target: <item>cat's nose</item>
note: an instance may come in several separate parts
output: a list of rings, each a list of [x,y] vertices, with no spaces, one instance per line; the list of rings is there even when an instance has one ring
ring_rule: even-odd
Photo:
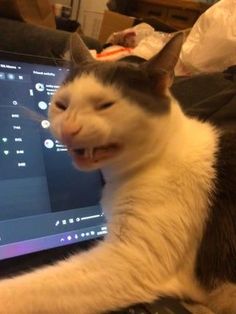
[[[68,145],[69,144],[73,141],[74,137],[80,133],[82,129],[82,126],[80,125],[76,125],[72,123],[64,122],[61,126],[61,138],[62,142],[63,142]]]

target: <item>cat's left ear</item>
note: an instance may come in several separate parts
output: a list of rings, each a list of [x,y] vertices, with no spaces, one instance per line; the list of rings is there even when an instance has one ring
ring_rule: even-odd
[[[174,69],[176,65],[179,58],[180,53],[183,42],[183,33],[179,33],[172,37],[169,41],[159,53],[155,55],[148,61],[143,64],[145,70],[148,74],[152,81],[153,87],[158,94],[166,94],[166,92],[171,85],[173,80],[174,73]]]
[[[70,48],[69,50],[70,54],[70,58],[73,63],[78,65],[84,62],[94,61],[93,57],[91,55],[89,50],[77,32],[76,32],[72,34],[70,38]]]

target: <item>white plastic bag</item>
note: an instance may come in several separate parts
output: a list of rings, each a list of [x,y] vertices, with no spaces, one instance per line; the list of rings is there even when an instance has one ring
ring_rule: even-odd
[[[126,29],[122,31],[113,33],[107,40],[107,44],[108,43],[115,45],[121,45],[121,46],[133,48],[137,46],[140,41],[150,35],[154,33],[154,28],[149,25],[150,24],[145,23],[141,23],[133,27]]]
[[[202,72],[218,72],[226,69],[232,65],[236,65],[236,0],[222,0],[209,8],[196,22],[183,46],[180,58],[180,62],[187,73],[192,74]]]
[[[108,38],[107,42],[113,44],[113,46],[105,49],[96,57],[100,60],[117,60],[124,56],[129,54],[141,57],[145,59],[149,59],[155,54],[160,51],[163,47],[174,34],[171,34],[155,31],[153,27],[146,23],[141,23],[131,28],[127,29],[120,32],[114,33]]]
[[[152,32],[152,33],[145,37],[140,40],[137,45],[134,49],[132,54],[143,58],[147,60],[151,58],[152,56],[160,51],[170,39],[173,35],[173,34],[166,33],[155,31]]]

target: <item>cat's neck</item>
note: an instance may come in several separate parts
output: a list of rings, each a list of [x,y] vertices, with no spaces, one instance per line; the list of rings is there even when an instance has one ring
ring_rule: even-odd
[[[106,182],[109,183],[120,181],[127,180],[127,178],[136,174],[146,168],[152,165],[152,163],[156,163],[159,159],[163,159],[168,147],[175,144],[176,138],[181,137],[181,135],[185,126],[185,120],[188,119],[183,113],[180,107],[177,102],[173,99],[171,106],[170,114],[159,117],[159,116],[150,118],[150,128],[149,130],[150,134],[147,134],[146,141],[141,145],[134,150],[130,152],[130,154],[124,158],[117,161],[106,167],[102,169],[102,172]]]

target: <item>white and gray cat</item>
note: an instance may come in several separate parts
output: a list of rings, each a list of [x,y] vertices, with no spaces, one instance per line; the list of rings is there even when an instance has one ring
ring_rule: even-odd
[[[236,147],[235,132],[224,132],[209,124],[186,116],[169,91],[173,70],[178,59],[182,43],[182,35],[177,35],[166,45],[160,53],[145,63],[111,62],[94,61],[78,36],[72,35],[71,52],[73,64],[70,74],[53,99],[49,115],[53,134],[68,147],[75,165],[84,170],[101,169],[106,182],[101,201],[108,220],[109,233],[106,239],[90,250],[58,263],[11,279],[0,281],[0,313],[13,314],[49,313],[82,314],[97,314],[123,308],[136,303],[153,301],[162,296],[174,296],[195,301],[206,305],[216,313],[236,314]]]

